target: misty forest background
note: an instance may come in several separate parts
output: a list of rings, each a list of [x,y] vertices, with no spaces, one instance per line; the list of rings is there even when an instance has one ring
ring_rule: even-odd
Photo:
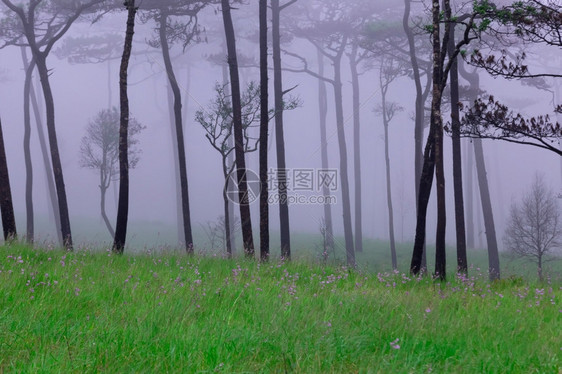
[[[372,269],[409,269],[416,226],[416,199],[423,160],[422,154],[429,130],[432,107],[432,23],[430,2],[398,1],[272,1],[267,14],[269,32],[274,11],[279,11],[280,50],[274,50],[275,35],[268,34],[269,100],[265,113],[259,103],[260,65],[258,1],[233,1],[231,7],[242,92],[246,94],[245,118],[255,116],[244,132],[255,151],[244,154],[247,168],[259,173],[260,108],[269,120],[267,143],[268,169],[278,169],[280,125],[283,131],[286,169],[338,169],[337,203],[330,205],[331,213],[321,204],[289,204],[290,252],[282,252],[280,222],[279,203],[269,203],[270,253],[275,256],[289,255],[341,261]],[[186,244],[177,152],[177,109],[181,114],[194,249],[198,252],[225,254],[223,189],[225,180],[221,154],[210,145],[202,119],[216,108],[217,86],[226,101],[230,100],[228,56],[221,1],[144,1],[139,1],[128,78],[130,124],[134,136],[130,175],[129,224],[125,252],[184,249]],[[111,248],[118,202],[118,168],[102,183],[99,172],[81,162],[87,128],[106,109],[119,120],[119,76],[127,14],[121,2],[99,1],[92,8],[81,13],[55,44],[45,60],[54,99],[56,133],[66,190],[70,225],[75,248]],[[451,102],[462,102],[467,109],[476,98],[488,95],[526,117],[550,114],[553,121],[561,115],[552,113],[562,95],[560,43],[542,43],[513,31],[518,28],[491,15],[494,8],[477,8],[478,2],[452,1],[452,14],[441,17],[458,20],[456,42],[461,41],[468,19],[462,15],[478,14],[470,28],[470,43],[456,51],[460,71],[460,98],[452,101],[450,86],[444,87],[442,116],[446,130],[451,129]],[[25,68],[34,56],[22,31],[19,19],[3,0],[1,29],[0,112],[18,234],[25,238],[28,202],[24,138],[29,135],[33,182],[34,242],[41,247],[62,246],[55,219],[58,206],[49,194],[48,181],[37,125],[47,134],[43,89],[36,69],[31,75],[30,134],[25,134],[24,101]],[[521,264],[505,253],[504,238],[512,203],[518,202],[539,174],[547,187],[558,193],[562,184],[562,162],[559,154],[538,147],[488,140],[461,139],[464,206],[468,263],[487,269],[490,229],[486,230],[475,158],[475,145],[482,146],[496,237],[504,266],[514,273]],[[455,266],[457,239],[453,177],[453,154],[450,130],[443,139],[448,266]],[[38,36],[79,8],[55,0],[36,1],[41,19],[37,28]],[[428,264],[433,262],[438,206],[434,181],[427,213]],[[244,253],[238,205],[230,204],[234,254]],[[256,252],[260,249],[260,200],[250,205]],[[275,52],[283,65],[281,90],[287,91],[282,105],[274,91]],[[163,60],[161,32],[162,13],[166,15],[170,61]],[[486,55],[503,56],[513,60],[519,69],[486,63]],[[100,187],[108,181],[105,199],[105,222],[100,212]],[[179,91],[172,90],[167,62],[173,67]],[[560,21],[560,4],[546,1],[553,11],[553,19]],[[559,146],[551,133],[543,136],[555,148]],[[546,270],[559,275],[558,261]],[[351,227],[345,228],[343,217],[350,218]],[[346,212],[345,193],[351,199]],[[540,10],[540,2],[527,2]],[[388,218],[391,198],[393,217]],[[390,255],[395,245],[397,260]],[[560,247],[550,253],[559,257]],[[326,225],[333,224],[333,237]],[[49,13],[49,5],[59,12]],[[525,60],[517,60],[524,50]],[[341,178],[349,180],[348,189]]]

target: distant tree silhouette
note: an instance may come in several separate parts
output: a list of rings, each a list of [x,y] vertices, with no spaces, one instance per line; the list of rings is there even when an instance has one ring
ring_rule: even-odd
[[[115,236],[115,232],[106,213],[106,193],[112,182],[118,180],[119,172],[119,135],[120,117],[119,110],[115,107],[100,111],[93,120],[91,120],[86,128],[86,134],[82,138],[80,148],[80,157],[79,162],[81,167],[91,169],[99,173],[100,205],[101,214],[105,224],[112,238]],[[138,143],[137,135],[145,128],[134,118],[130,118],[129,122],[128,139],[128,155],[129,169],[135,168],[140,158],[140,149],[136,146]]]
[[[562,229],[561,214],[558,200],[556,196],[546,185],[543,177],[536,175],[532,185],[519,203],[513,203],[510,210],[510,215],[504,237],[504,243],[507,249],[516,256],[528,259],[536,263],[538,278],[543,281],[543,266],[545,262],[554,259],[547,256],[562,245]]]

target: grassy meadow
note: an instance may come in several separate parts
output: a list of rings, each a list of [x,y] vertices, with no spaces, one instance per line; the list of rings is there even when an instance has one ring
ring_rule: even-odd
[[[376,272],[374,261],[385,253],[361,254],[364,267],[352,272],[338,265],[321,266],[314,261],[304,260],[282,263],[275,259],[265,264],[239,259],[227,260],[216,255],[185,256],[181,253],[140,254],[119,256],[100,251],[78,250],[73,253],[14,245],[2,247],[0,257],[0,372],[35,373],[81,373],[98,372],[121,373],[213,373],[290,373],[562,373],[562,282],[555,276],[541,284],[531,278],[511,277],[489,285],[485,273],[474,267],[467,278],[450,276],[448,283],[437,283],[428,278],[412,278],[402,273]]]

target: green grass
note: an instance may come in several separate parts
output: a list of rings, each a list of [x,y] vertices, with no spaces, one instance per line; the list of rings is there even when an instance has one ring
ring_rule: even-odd
[[[0,259],[0,372],[59,373],[106,372],[110,373],[203,372],[246,373],[251,372],[354,373],[418,373],[431,371],[441,373],[560,373],[562,369],[562,288],[560,283],[530,283],[518,277],[488,285],[486,278],[450,279],[450,283],[442,284],[426,279],[409,279],[406,275],[348,271],[340,267],[322,267],[305,262],[260,264],[237,259],[227,260],[210,256],[187,257],[181,254],[120,256],[84,251],[69,253],[13,246],[1,248]]]

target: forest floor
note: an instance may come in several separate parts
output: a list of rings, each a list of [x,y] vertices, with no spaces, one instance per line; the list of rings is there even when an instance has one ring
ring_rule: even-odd
[[[405,274],[350,271],[343,267],[315,265],[305,261],[282,263],[276,260],[264,264],[240,259],[228,260],[211,256],[188,257],[182,254],[156,255],[143,254],[118,256],[107,253],[82,250],[71,253],[15,245],[2,247],[0,257],[0,372],[39,372],[180,373],[204,372],[245,373],[251,372],[352,373],[419,373],[431,371],[441,373],[562,373],[562,284],[557,278],[540,283],[514,276],[491,284],[473,268],[467,277],[451,275],[445,284],[426,278],[412,278]]]

